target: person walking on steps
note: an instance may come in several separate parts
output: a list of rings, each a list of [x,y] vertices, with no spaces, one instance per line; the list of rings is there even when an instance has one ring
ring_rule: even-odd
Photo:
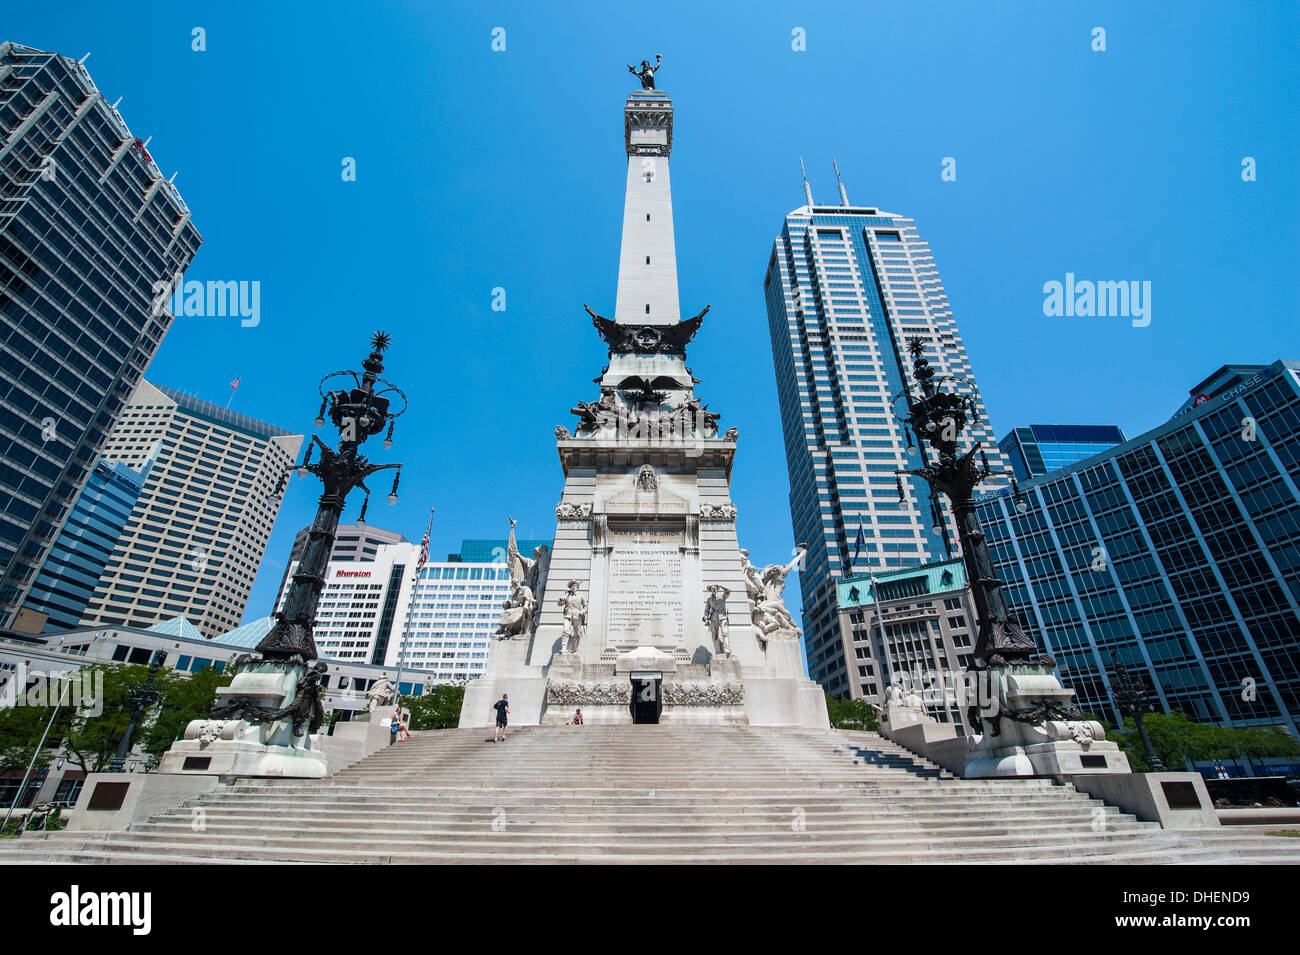
[[[503,693],[502,698],[495,703],[493,707],[496,712],[496,717],[494,738],[493,742],[500,742],[505,740],[507,732],[509,708],[508,699],[508,694]]]

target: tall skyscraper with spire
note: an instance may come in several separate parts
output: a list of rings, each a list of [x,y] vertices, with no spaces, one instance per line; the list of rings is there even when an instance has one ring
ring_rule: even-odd
[[[466,690],[462,726],[487,725],[495,701],[508,691],[512,723],[564,724],[580,706],[588,723],[672,723],[826,727],[827,716],[821,688],[804,677],[797,628],[782,599],[786,579],[799,561],[755,567],[738,545],[736,507],[729,494],[739,434],[723,429],[695,392],[696,379],[686,364],[687,350],[709,309],[683,321],[679,308],[669,171],[673,139],[673,103],[654,83],[654,70],[644,61],[638,73],[642,88],[628,96],[624,109],[627,174],[618,286],[612,319],[586,309],[607,349],[596,402],[577,402],[573,431],[562,425],[554,431],[564,478],[553,547],[522,554],[512,531],[507,550],[512,589],[484,675]]]
[[[955,376],[976,399],[980,420],[970,431],[986,451],[991,468],[1005,468],[931,251],[910,218],[851,203],[835,162],[840,205],[818,206],[804,171],[805,205],[789,213],[772,251],[765,277],[765,292],[790,480],[790,503],[795,539],[807,542],[810,550],[800,576],[808,673],[833,694],[849,695],[859,682],[858,662],[848,658],[837,628],[835,580],[855,572],[918,565],[959,553],[950,516],[933,505],[925,488],[903,477],[901,501],[896,471],[923,463],[896,414],[905,414],[904,401],[892,402],[904,390],[906,339],[919,336],[925,343],[925,355],[939,375]]]

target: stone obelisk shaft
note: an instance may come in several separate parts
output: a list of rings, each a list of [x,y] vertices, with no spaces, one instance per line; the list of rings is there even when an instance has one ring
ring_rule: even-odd
[[[625,140],[627,156],[627,180],[615,318],[621,324],[676,324],[680,319],[669,166],[673,127],[673,106],[666,92],[642,89],[629,96],[625,109]]]

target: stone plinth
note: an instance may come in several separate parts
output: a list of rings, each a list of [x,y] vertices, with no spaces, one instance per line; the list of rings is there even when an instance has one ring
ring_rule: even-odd
[[[1074,691],[1063,687],[1053,672],[1044,666],[991,667],[990,685],[981,689],[979,699],[982,733],[974,736],[964,773],[967,778],[1030,776],[1071,776],[1077,774],[1131,773],[1127,758],[1115,743],[1106,740],[1102,725],[1094,721],[1071,718]],[[1011,713],[1021,715],[1021,719],[1012,718]],[[1031,722],[1024,717],[1038,716]]]
[[[1220,819],[1200,773],[1179,772],[1162,773],[1094,774],[1074,774],[1069,781],[1078,789],[1118,807],[1144,821],[1157,822],[1165,829],[1202,829],[1220,827]]]
[[[215,775],[197,774],[181,775],[156,772],[152,773],[94,773],[88,774],[68,823],[68,829],[74,831],[118,831],[126,829],[153,816],[173,809],[188,799],[214,790],[221,783]]]
[[[160,762],[158,771],[163,774],[321,778],[327,774],[324,734],[295,733],[292,717],[263,721],[241,718],[192,720],[187,726],[182,739],[173,744]],[[307,669],[303,665],[257,660],[241,669],[229,685],[218,690],[218,706],[234,700],[246,700],[259,707],[276,710],[289,706],[294,701],[298,683]]]

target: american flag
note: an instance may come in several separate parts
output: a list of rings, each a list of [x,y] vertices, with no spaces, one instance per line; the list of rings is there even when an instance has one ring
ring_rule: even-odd
[[[421,571],[428,560],[430,535],[433,516],[433,510],[431,509],[429,524],[425,534],[422,539],[417,568]]]

